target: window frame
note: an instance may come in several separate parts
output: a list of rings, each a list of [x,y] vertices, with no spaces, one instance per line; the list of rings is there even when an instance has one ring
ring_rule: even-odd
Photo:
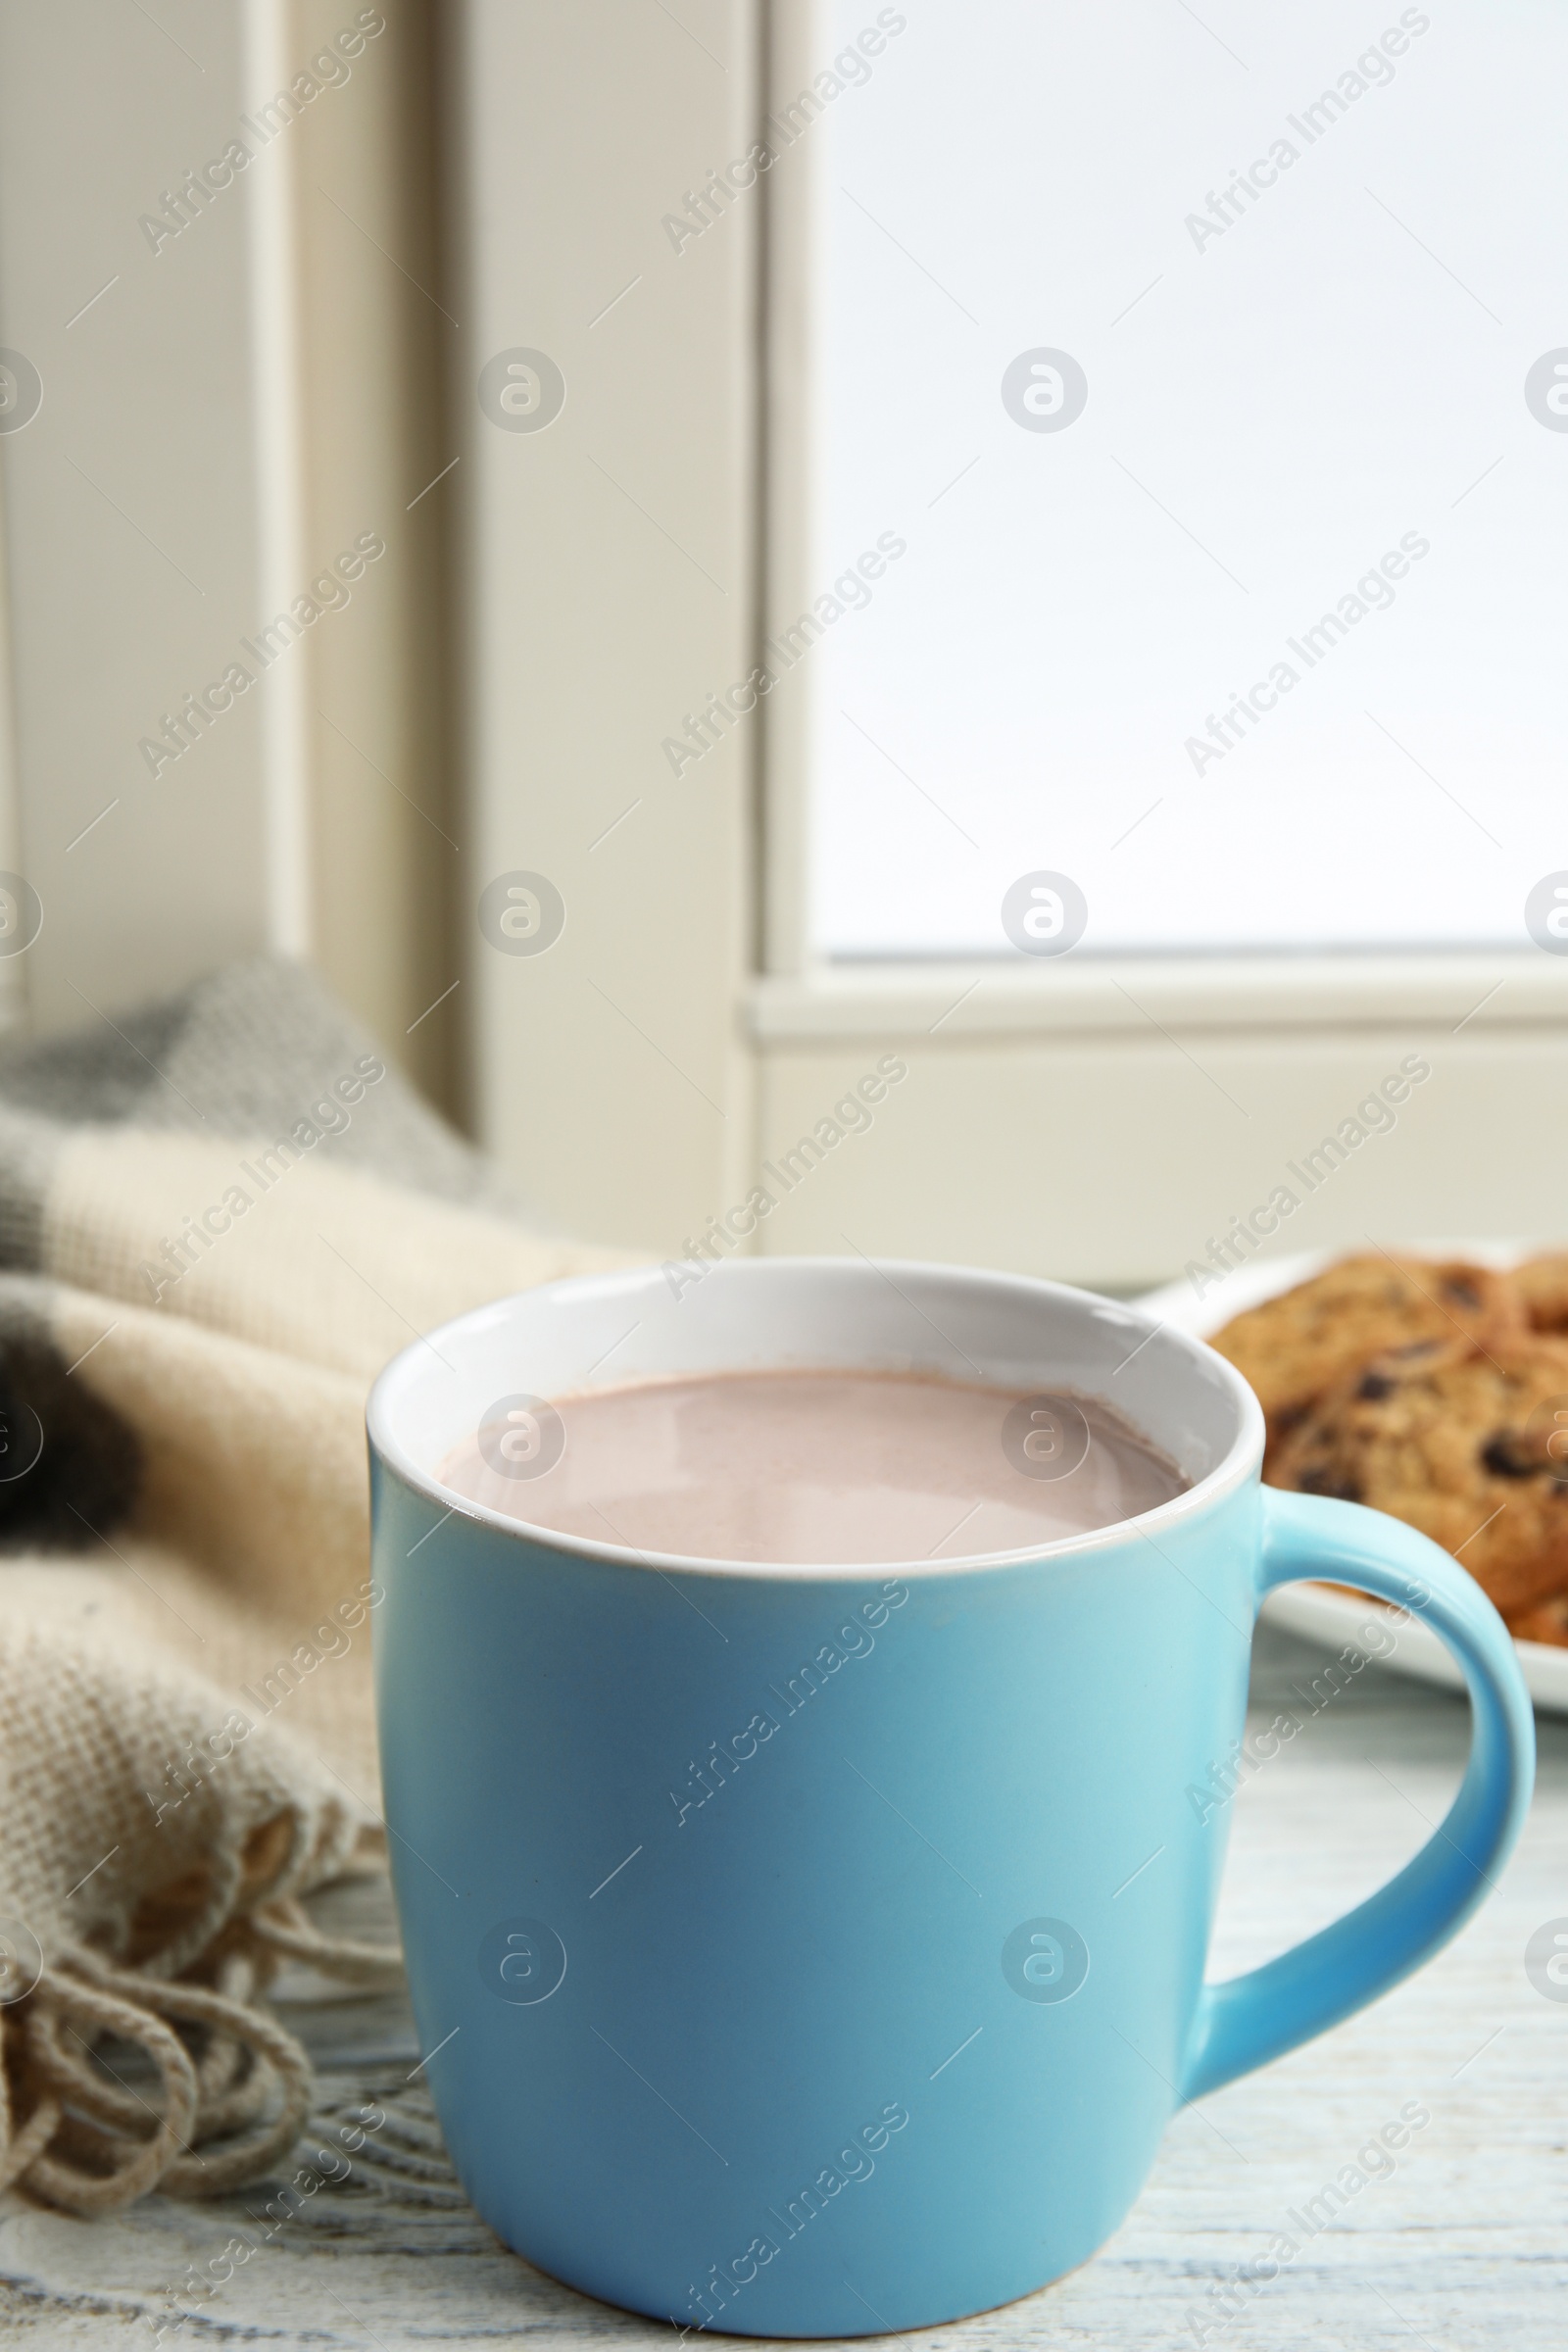
[[[467,739],[466,984],[480,1135],[560,1225],[673,1257],[693,1249],[940,1258],[1135,1288],[1177,1271],[1412,1054],[1435,1072],[1383,1136],[1283,1229],[1278,1249],[1394,1244],[1424,1232],[1550,1233],[1568,1075],[1568,959],[1506,954],[918,960],[828,965],[808,955],[804,913],[810,804],[799,711],[770,695],[675,775],[659,747],[676,713],[754,666],[774,620],[808,606],[809,175],[791,152],[676,256],[657,224],[665,208],[724,158],[744,157],[780,99],[803,87],[826,51],[818,0],[689,0],[663,47],[608,80],[598,69],[608,23],[593,0],[564,20],[536,0],[464,0],[454,152],[464,157],[455,212],[464,335],[453,405],[461,432],[463,716]],[[552,434],[519,445],[479,418],[472,385],[489,353],[515,340],[561,350],[574,402]],[[530,963],[476,945],[471,906],[485,879],[512,865],[555,875],[572,911],[560,948]],[[829,1136],[835,1104],[856,1127],[798,1187],[770,1175],[802,1135]],[[890,1054],[905,1071],[861,1123],[849,1098]],[[609,160],[593,205],[575,191],[573,161],[589,150]],[[583,289],[607,302],[642,263],[646,281],[594,329]],[[502,87],[530,91],[538,127],[521,147]],[[714,1244],[715,1226],[767,1184],[781,1197]],[[574,566],[586,531],[614,555],[585,586]],[[690,603],[692,553],[732,592]],[[522,257],[496,240],[522,218],[536,222]],[[560,677],[596,680],[592,696],[551,694]],[[504,175],[515,201],[486,201]]]
[[[1138,1032],[1152,1015],[1230,1029],[1278,1032],[1446,1015],[1458,1003],[1481,1027],[1568,1018],[1568,967],[1521,947],[1259,953],[1197,952],[1084,956],[1059,964],[973,955],[829,959],[811,948],[808,895],[813,791],[804,695],[775,696],[762,706],[762,821],[759,836],[762,956],[747,1006],[752,1033],[761,1044],[857,1034],[871,1017],[915,1035],[958,997],[949,1035]],[[820,584],[810,543],[812,309],[810,291],[821,247],[820,203],[808,149],[783,156],[767,177],[763,231],[761,564],[765,621],[758,640],[808,607]],[[828,0],[794,0],[766,12],[764,114],[773,115],[819,71],[831,45]]]

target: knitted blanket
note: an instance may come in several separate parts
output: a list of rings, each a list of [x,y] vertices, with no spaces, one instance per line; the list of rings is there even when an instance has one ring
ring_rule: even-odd
[[[0,1049],[0,2181],[86,2212],[144,2192],[213,2193],[268,2168],[298,2132],[310,2095],[304,2055],[259,2004],[270,1975],[288,1954],[362,1980],[384,1972],[387,1957],[323,1945],[298,1906],[301,1895],[351,1865],[379,1801],[368,1663],[372,1612],[363,1407],[370,1379],[413,1336],[488,1298],[619,1260],[540,1230],[498,1175],[413,1094],[304,968],[264,960],[225,970],[142,1012],[59,1041]],[[125,2091],[90,2055],[107,2031],[141,2041],[163,2081],[156,2099]]]

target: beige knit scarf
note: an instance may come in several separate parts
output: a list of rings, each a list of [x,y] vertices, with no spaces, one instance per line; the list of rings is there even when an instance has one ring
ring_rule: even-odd
[[[301,1898],[333,1878],[376,1863],[377,1779],[368,1663],[376,1587],[369,1581],[363,1405],[369,1379],[414,1335],[485,1298],[617,1260],[529,1228],[491,1172],[407,1092],[368,1040],[298,969],[265,963],[237,969],[93,1036],[0,1057],[0,2181],[82,2214],[122,2204],[156,2186],[175,2195],[215,2195],[278,2164],[304,2125],[313,2089],[304,2053],[264,2003],[284,1958],[362,1984],[384,1982],[396,1956],[329,1942],[311,1929]],[[145,2052],[158,2081],[125,2078],[108,2036]]]

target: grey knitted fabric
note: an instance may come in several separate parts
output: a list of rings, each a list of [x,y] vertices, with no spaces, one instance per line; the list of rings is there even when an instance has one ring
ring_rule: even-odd
[[[53,1160],[67,1133],[82,1125],[128,1126],[269,1142],[289,1130],[375,1043],[303,964],[262,956],[223,968],[160,1004],[58,1037],[0,1048],[0,1267],[29,1270],[42,1264],[40,1209]],[[428,1195],[506,1215],[529,1213],[520,1194],[389,1069],[345,1129],[322,1137],[321,1156]]]

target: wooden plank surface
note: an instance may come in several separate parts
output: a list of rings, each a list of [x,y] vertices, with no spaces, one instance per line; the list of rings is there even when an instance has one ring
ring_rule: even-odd
[[[1533,2351],[1562,2342],[1567,2235],[1568,2002],[1544,1997],[1526,1977],[1524,1945],[1541,1924],[1568,1912],[1568,1724],[1544,1720],[1536,1807],[1495,1895],[1441,1958],[1369,2013],[1175,2119],[1143,2198],[1100,2258],[1052,2289],[976,2321],[929,2331],[933,2352],[1013,2352],[1014,2346],[1223,2347],[1225,2352],[1322,2352],[1338,2346]],[[154,2198],[120,2218],[88,2224],[7,2200],[0,2204],[0,2320],[18,2344],[116,2352],[122,2346],[192,2345],[239,2340],[276,2347],[477,2347],[525,2336],[542,2352],[581,2342],[654,2345],[668,2329],[577,2297],[505,2251],[466,2206],[440,2146],[405,2002],[292,2002],[321,2072],[320,2133],[337,2133],[368,2098],[386,2115],[339,2185],[323,2187],[265,2243],[267,2183],[206,2208]],[[1419,1844],[1457,1786],[1468,1737],[1465,1703],[1369,1666],[1239,1793],[1211,1974],[1224,1975],[1267,1957],[1369,1891]],[[1226,2288],[1239,2267],[1257,2262],[1307,2204],[1408,2101],[1431,2112],[1385,2178],[1373,2178],[1266,2282]],[[1265,1626],[1254,1653],[1253,1711],[1264,1722],[1286,1706],[1305,1718],[1319,1653]],[[230,2278],[200,2299],[184,2290],[240,2231],[259,2248]]]

